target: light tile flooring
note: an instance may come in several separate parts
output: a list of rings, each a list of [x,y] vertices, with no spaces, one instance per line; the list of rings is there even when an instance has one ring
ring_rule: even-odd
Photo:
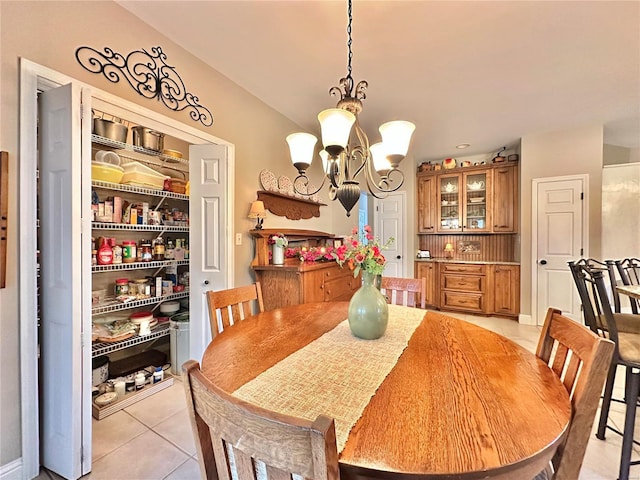
[[[172,386],[102,420],[93,422],[93,434],[92,473],[82,478],[101,479],[153,480],[157,479],[176,480],[198,479],[200,475],[195,452],[195,447],[187,414],[182,382],[178,380]],[[617,478],[621,443],[621,437],[610,432],[605,442],[591,436],[579,480],[613,480]],[[450,314],[494,331],[511,339],[534,353],[540,331],[539,327],[523,325],[508,319],[477,317],[468,315]],[[610,420],[621,429],[624,416],[624,405],[612,402]],[[624,383],[623,371],[619,369],[614,395],[620,398]],[[37,480],[60,479],[54,473],[43,470]],[[640,480],[640,466],[631,468],[631,480]],[[640,433],[640,419],[636,424],[636,431]],[[640,450],[636,448],[633,459],[639,456]]]

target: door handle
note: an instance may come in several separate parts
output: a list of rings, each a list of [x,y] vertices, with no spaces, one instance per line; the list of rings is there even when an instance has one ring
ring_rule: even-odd
[[[209,281],[208,280],[204,280],[203,284],[206,286],[207,285],[209,285]]]
[[[402,258],[401,255],[397,255],[397,257],[396,257],[398,260]]]
[[[546,265],[547,263],[548,262],[544,259],[542,259],[538,262],[542,265]]]

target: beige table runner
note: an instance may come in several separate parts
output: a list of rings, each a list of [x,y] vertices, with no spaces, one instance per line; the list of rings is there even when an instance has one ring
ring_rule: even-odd
[[[346,320],[313,342],[286,358],[234,392],[234,396],[271,410],[313,421],[319,414],[335,418],[338,453],[344,448],[350,431],[360,417],[364,409],[382,382],[393,368],[415,330],[426,314],[426,310],[389,305],[389,324],[384,336],[377,340],[364,340],[356,338],[352,335]]]

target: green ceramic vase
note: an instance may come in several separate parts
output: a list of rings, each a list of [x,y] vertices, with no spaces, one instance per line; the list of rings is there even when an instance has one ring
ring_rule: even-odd
[[[388,305],[385,298],[381,293],[379,289],[380,281],[380,276],[366,272],[362,272],[362,287],[356,291],[350,300],[348,312],[348,320],[351,331],[354,336],[364,339],[376,339],[382,337],[386,330],[388,319]]]

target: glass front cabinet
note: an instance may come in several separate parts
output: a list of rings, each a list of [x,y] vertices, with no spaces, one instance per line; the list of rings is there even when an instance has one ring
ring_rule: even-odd
[[[490,232],[490,198],[491,176],[485,171],[466,172],[448,175],[444,174],[438,177],[437,191],[438,215],[437,227],[439,233],[458,232],[474,232],[483,233]]]

